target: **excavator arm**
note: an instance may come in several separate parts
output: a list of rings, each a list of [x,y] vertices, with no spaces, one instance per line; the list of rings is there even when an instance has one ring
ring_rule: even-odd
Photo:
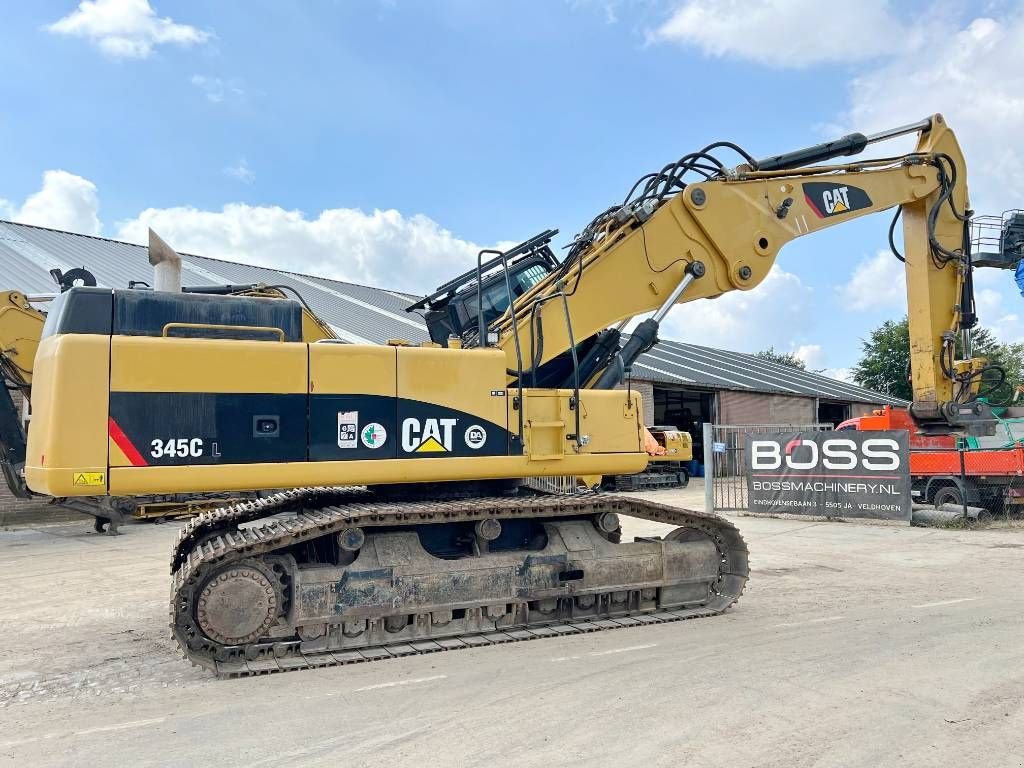
[[[623,204],[606,209],[577,237],[559,268],[524,293],[490,327],[490,338],[507,353],[510,380],[569,386],[568,369],[583,387],[610,388],[619,384],[633,360],[657,341],[658,325],[674,305],[754,288],[764,280],[783,246],[794,239],[879,211],[896,208],[903,219],[904,250],[895,256],[905,262],[914,400],[911,411],[922,430],[988,432],[994,423],[984,403],[975,399],[982,379],[992,367],[969,355],[969,330],[975,323],[967,226],[969,219],[965,161],[954,134],[939,114],[921,122],[868,137],[857,133],[837,141],[758,161],[730,144],[715,144],[639,180]],[[916,151],[905,155],[836,165],[812,164],[861,151],[870,143],[917,131]],[[728,169],[710,153],[723,145],[743,153],[744,164]],[[652,312],[653,316],[640,324],[620,348],[618,329],[631,318]],[[957,333],[966,344],[967,360],[953,359]],[[699,180],[688,184],[683,173],[696,171]],[[576,362],[565,362],[570,351]]]
[[[19,498],[30,498],[31,494],[27,488],[22,473],[26,455],[26,440],[21,411],[12,394],[18,390],[26,398],[31,388],[35,356],[40,340],[46,315],[34,307],[22,292],[10,290],[0,292],[0,372],[3,378],[3,389],[0,393],[0,472],[13,495]]]

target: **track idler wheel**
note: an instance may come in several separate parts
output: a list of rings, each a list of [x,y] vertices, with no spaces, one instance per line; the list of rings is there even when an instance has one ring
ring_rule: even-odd
[[[266,571],[256,563],[244,561],[227,567],[211,575],[199,593],[196,610],[196,620],[203,633],[212,640],[223,645],[241,645],[253,642],[261,637],[276,621],[282,601],[274,576]]]

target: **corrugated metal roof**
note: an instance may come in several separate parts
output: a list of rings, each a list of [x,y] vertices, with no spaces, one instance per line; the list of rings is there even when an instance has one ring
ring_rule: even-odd
[[[189,286],[261,283],[283,285],[297,290],[321,318],[334,327],[341,337],[354,342],[382,343],[391,338],[402,338],[416,343],[430,339],[421,317],[405,312],[405,307],[416,298],[403,293],[290,272],[182,253],[183,263],[182,284]],[[662,341],[634,364],[635,378],[704,388],[771,392],[853,402],[903,404],[898,401],[863,388],[817,374],[766,361],[751,355],[672,341]],[[66,270],[83,265],[95,275],[100,286],[126,287],[130,281],[152,281],[146,246],[0,220],[0,285],[30,293],[50,293],[57,289],[47,271],[54,267]]]
[[[354,342],[382,343],[390,338],[401,338],[414,342],[427,341],[429,337],[421,318],[404,311],[412,299],[402,294],[339,281],[182,253],[183,264],[182,283],[187,286],[262,283],[284,285],[297,290],[319,316],[334,327],[341,337]],[[152,282],[152,271],[145,246],[4,221],[0,221],[0,282],[29,294],[53,292],[57,289],[47,270],[54,267],[64,270],[83,265],[95,275],[99,285],[126,288],[130,281]]]
[[[888,397],[856,385],[770,361],[752,355],[691,344],[662,340],[634,364],[634,375],[639,378],[701,386],[713,389],[744,390],[804,396],[846,402],[881,403],[904,405],[905,401]]]

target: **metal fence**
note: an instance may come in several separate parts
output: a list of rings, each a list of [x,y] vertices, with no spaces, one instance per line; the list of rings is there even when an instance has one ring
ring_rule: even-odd
[[[705,423],[703,430],[705,485],[705,508],[706,512],[725,511],[746,511],[748,506],[747,491],[747,458],[745,454],[746,434],[829,430],[834,427],[831,423],[798,424],[724,425]]]

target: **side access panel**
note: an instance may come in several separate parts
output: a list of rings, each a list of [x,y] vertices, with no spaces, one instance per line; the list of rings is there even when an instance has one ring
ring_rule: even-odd
[[[396,458],[398,441],[396,386],[396,347],[325,343],[309,345],[310,365],[310,384],[309,457],[311,461],[327,461]]]
[[[398,347],[397,352],[398,438],[398,458],[416,459],[429,458],[503,456],[510,452],[510,436],[508,427],[505,356],[501,350],[460,350],[431,347]],[[520,453],[517,446],[513,453]]]
[[[578,450],[579,454],[643,453],[640,394],[636,392],[628,393],[622,390],[580,390],[579,430],[585,444]],[[526,389],[524,393],[524,429],[527,454],[531,461],[556,461],[577,452],[576,442],[572,437],[576,432],[576,410],[571,406],[574,390]],[[519,416],[514,409],[510,409],[510,423]]]
[[[583,449],[583,453],[644,453],[641,395],[635,391],[629,392],[622,390],[580,390],[581,406],[581,433],[589,437],[589,442]]]
[[[304,462],[307,454],[308,349],[306,344],[255,341],[117,336],[111,338],[109,445],[112,493],[118,493],[117,474],[147,467],[181,467],[175,472],[187,472],[190,465]]]
[[[107,438],[108,426],[107,393],[109,370],[110,336],[89,334],[63,334],[46,337],[40,345],[35,362],[35,382],[32,393],[33,416],[27,444],[26,480],[30,490],[55,497],[103,495],[107,490]]]

